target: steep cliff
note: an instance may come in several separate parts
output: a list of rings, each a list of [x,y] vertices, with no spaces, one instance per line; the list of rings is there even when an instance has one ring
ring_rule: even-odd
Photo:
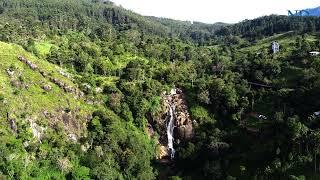
[[[159,136],[159,149],[157,159],[163,159],[174,158],[175,148],[174,150],[175,145],[183,141],[187,141],[193,138],[194,133],[193,122],[190,117],[188,110],[188,107],[186,102],[185,97],[181,89],[176,88],[167,93],[163,93],[162,98],[162,103],[161,112],[154,117],[152,123]]]

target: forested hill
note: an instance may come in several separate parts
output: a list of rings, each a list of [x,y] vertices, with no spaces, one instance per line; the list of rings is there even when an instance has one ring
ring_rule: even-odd
[[[174,20],[166,18],[150,17],[147,18],[151,18],[150,19],[160,23],[170,29],[170,34],[177,35],[180,39],[185,40],[190,40],[197,43],[202,44],[210,42],[214,37],[216,31],[222,27],[229,25],[225,23],[223,23],[207,24],[199,22],[184,21]]]
[[[103,22],[112,25],[112,28],[119,30],[125,30],[133,28],[142,29],[147,32],[162,35],[166,34],[166,27],[148,20],[137,14],[119,7],[108,1],[102,2],[91,2],[91,0],[73,0],[61,1],[57,0],[53,1],[45,0],[46,1],[14,0],[13,1],[7,0],[3,0],[1,2],[1,8],[2,18],[15,19],[31,27],[36,24],[30,24],[30,20],[33,23],[40,23],[50,29],[69,30],[71,29],[76,30],[83,30],[89,28],[98,28],[99,23]]]
[[[291,17],[285,16],[272,15],[270,16],[266,16],[251,20],[246,20],[236,24],[229,27],[223,28],[216,34],[221,35],[230,35],[230,34],[242,36],[252,40],[270,36],[276,34],[290,31],[301,32],[314,32],[320,30],[320,18],[318,17],[308,16],[310,17],[292,16]]]
[[[149,34],[164,37],[174,36],[185,41],[191,41],[201,45],[210,43],[212,44],[216,36],[236,35],[240,35],[251,39],[260,38],[283,32],[294,30],[300,32],[310,32],[319,30],[320,24],[318,17],[295,17],[279,16],[275,15],[262,17],[252,20],[248,20],[232,25],[222,23],[208,24],[197,22],[187,22],[163,18],[151,17],[145,17],[138,14],[115,5],[110,1],[75,0],[59,1],[53,1],[45,0],[41,2],[29,0],[1,0],[0,5],[0,11],[2,18],[11,21],[11,25],[19,26],[20,23],[24,23],[26,27],[34,29],[41,24],[43,28],[50,29],[69,30],[83,30],[104,31],[101,33],[106,33],[109,29],[118,31],[137,30],[141,33],[148,35]],[[101,22],[103,25],[101,28]]]
[[[212,179],[319,179],[320,109],[320,55],[320,32],[319,17],[291,17],[271,15],[234,24],[214,24],[194,23],[154,17],[145,17],[104,0],[0,0],[0,179]]]
[[[37,1],[23,0],[2,0],[0,3],[2,18],[7,18],[8,21],[13,18],[19,21],[19,23],[24,23],[28,28],[32,28],[35,24],[30,24],[30,20],[37,20],[31,23],[40,23],[48,28],[56,28],[60,30],[64,30],[71,29],[75,30],[94,29],[103,29],[100,23],[109,23],[116,31],[123,31],[131,29],[135,29],[147,34],[150,34],[164,37],[170,34],[178,36],[185,40],[192,40],[197,41],[200,39],[208,41],[212,37],[213,31],[222,25],[209,25],[201,23],[192,24],[180,21],[168,20],[158,18],[144,17],[131,11],[115,6],[111,1],[97,1],[93,3],[91,0],[79,0],[53,1],[45,0],[41,2]]]

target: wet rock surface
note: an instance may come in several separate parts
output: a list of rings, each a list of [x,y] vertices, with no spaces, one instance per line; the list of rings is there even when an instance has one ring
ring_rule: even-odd
[[[188,107],[186,102],[185,97],[181,89],[175,88],[177,89],[172,89],[170,93],[163,93],[162,98],[162,103],[161,112],[152,118],[152,122],[150,123],[159,134],[159,143],[158,148],[157,159],[161,160],[162,159],[170,158],[171,151],[168,147],[167,125],[170,120],[171,115],[170,108],[175,107],[172,114],[174,119],[174,132],[173,130],[174,143],[186,141],[193,139],[194,133],[193,122],[190,116],[188,111]]]

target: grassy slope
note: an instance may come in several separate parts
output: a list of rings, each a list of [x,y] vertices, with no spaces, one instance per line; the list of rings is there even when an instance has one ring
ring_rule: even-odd
[[[278,34],[260,40],[251,46],[239,49],[239,53],[248,52],[264,52],[269,50],[273,41],[279,42],[280,46],[280,53],[275,55],[276,58],[287,57],[292,52],[297,36],[294,32],[285,32],[287,33]],[[279,79],[273,79],[271,84],[277,85],[277,84],[288,88],[295,87],[296,82],[300,79],[303,73],[303,68],[290,66],[282,69],[280,76],[279,74]],[[274,107],[272,99],[265,98],[256,100],[254,108],[254,112],[265,115],[270,118],[273,116],[274,112],[282,110]],[[259,127],[263,123],[259,122],[257,118],[250,118],[247,123],[253,126]],[[311,42],[316,41],[318,35],[314,34],[307,34],[307,40]]]
[[[45,57],[48,53],[49,55],[50,51],[51,47],[55,46],[49,42],[43,41],[45,42],[35,42],[35,45],[34,45],[37,52],[40,57]]]
[[[286,57],[293,52],[297,35],[293,33],[295,32],[289,32],[280,34],[265,38],[256,42],[254,45],[244,48],[240,49],[240,52],[257,52],[266,51],[270,50],[272,41],[276,41],[279,42],[280,46],[280,53],[276,54],[277,55],[273,56],[277,58]],[[277,84],[282,86],[285,87],[291,88],[295,86],[296,82],[300,79],[303,74],[303,68],[299,67],[288,66],[288,67],[283,68],[281,73],[279,76],[283,78],[275,79],[273,80],[273,84]],[[313,33],[315,34],[306,34],[306,37],[307,41],[311,42],[315,42],[317,39],[318,33]]]
[[[28,53],[19,46],[0,42],[0,93],[4,99],[0,103],[0,121],[2,125],[9,127],[6,118],[6,112],[10,112],[10,116],[18,120],[33,119],[42,125],[53,124],[48,122],[48,120],[42,112],[47,111],[55,116],[59,116],[62,110],[67,109],[73,110],[78,109],[76,112],[79,117],[79,121],[89,114],[92,108],[84,103],[84,99],[76,99],[74,94],[64,92],[63,90],[53,83],[47,78],[43,77],[38,71],[34,71],[31,69],[17,58],[20,54],[35,64],[42,70],[49,74],[50,76],[60,80],[72,87],[76,87],[76,85],[69,79],[59,74],[58,67],[47,62],[39,59]],[[11,81],[19,82],[24,85],[21,87],[16,87],[12,85]],[[50,91],[45,91],[42,87],[45,85],[50,85],[53,89]],[[7,72],[7,68],[14,71],[14,75],[10,77]]]
[[[286,47],[285,51],[287,52],[292,50],[292,48],[291,48],[295,42],[297,35],[294,34],[294,32],[285,32],[287,33],[277,34],[263,39],[258,41],[253,45],[245,48],[239,49],[243,52],[248,51],[253,51],[258,52],[263,49],[270,49],[271,45],[271,44],[273,41],[277,41],[280,45],[280,50],[282,47]],[[307,35],[307,40],[310,41],[315,41],[316,39],[316,35]]]

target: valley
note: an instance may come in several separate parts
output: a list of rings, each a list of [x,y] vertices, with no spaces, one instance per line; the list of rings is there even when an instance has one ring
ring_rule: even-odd
[[[0,141],[0,179],[201,179],[244,179],[319,179],[320,165],[319,152],[320,134],[319,128],[320,92],[320,32],[320,18],[316,16],[288,16],[276,15],[264,16],[232,24],[222,23],[208,24],[139,15],[109,1],[91,0],[0,0]]]

